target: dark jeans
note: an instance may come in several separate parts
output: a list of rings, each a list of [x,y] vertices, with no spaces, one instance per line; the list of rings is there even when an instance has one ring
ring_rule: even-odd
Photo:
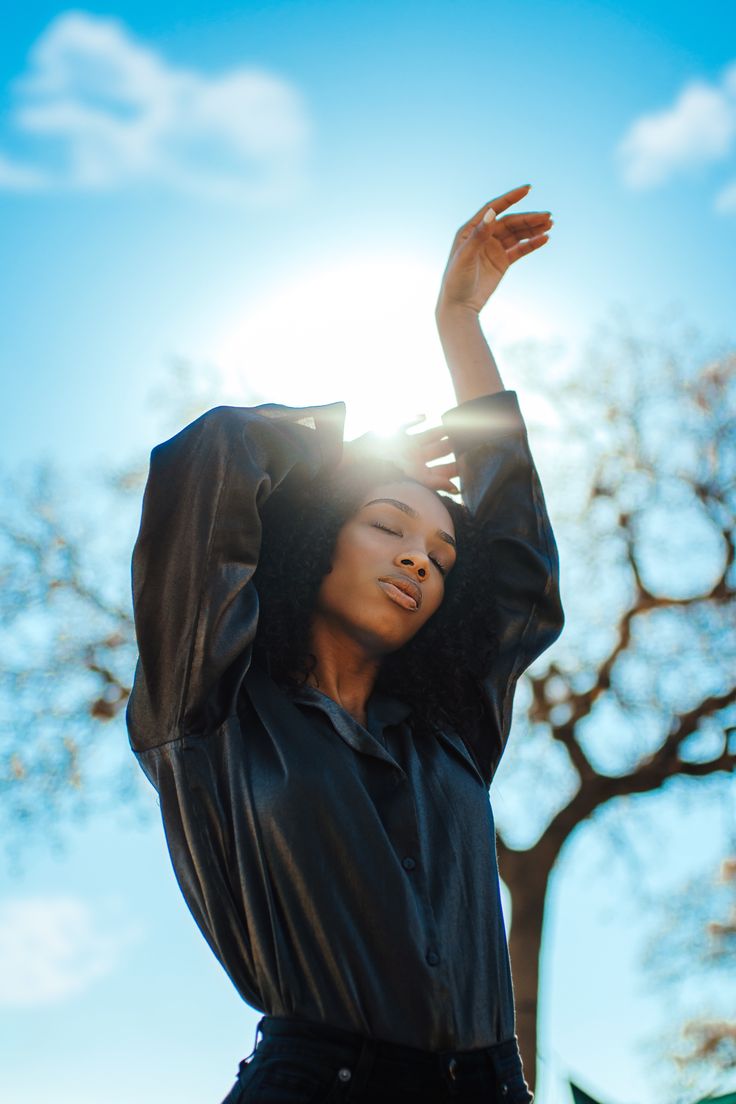
[[[241,1061],[236,1083],[222,1104],[413,1104],[531,1104],[533,1097],[524,1078],[515,1037],[482,1049],[466,1051],[427,1051],[370,1038],[329,1026],[283,1017],[264,1016],[257,1027],[264,1035],[251,1058]]]

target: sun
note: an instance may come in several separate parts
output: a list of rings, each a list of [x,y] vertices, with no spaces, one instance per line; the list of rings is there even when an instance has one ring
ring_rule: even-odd
[[[245,311],[212,342],[209,353],[221,377],[225,402],[241,405],[275,402],[290,406],[309,406],[343,400],[347,407],[345,434],[347,440],[369,431],[387,435],[422,414],[427,418],[417,428],[438,424],[443,413],[457,404],[437,332],[434,312],[439,286],[437,261],[388,252],[374,254],[336,259],[318,268],[308,268],[249,303]],[[539,315],[494,303],[493,324],[501,327],[504,344],[520,337],[546,337],[545,326]],[[529,332],[529,320],[534,317],[533,332]],[[498,359],[502,377],[505,365]]]
[[[342,400],[347,404],[346,437],[351,438],[369,430],[387,434],[418,414],[454,406],[453,393],[434,326],[433,310],[438,290],[436,268],[417,260],[391,253],[338,260],[317,270],[309,269],[248,306],[247,312],[218,340],[212,354],[221,371],[225,386],[259,402],[278,402],[293,406],[314,405]]]

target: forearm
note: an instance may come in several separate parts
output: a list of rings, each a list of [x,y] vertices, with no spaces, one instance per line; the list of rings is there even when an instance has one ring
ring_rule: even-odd
[[[505,390],[498,368],[480,326],[478,315],[474,310],[458,305],[450,306],[440,303],[436,306],[435,315],[440,340],[452,379],[458,404],[471,399]]]
[[[232,700],[228,696],[247,667],[256,628],[257,602],[250,582],[258,563],[263,528],[261,510],[273,490],[294,481],[300,489],[304,478],[319,478],[325,469],[336,466],[341,455],[345,406],[340,402],[309,408],[291,408],[270,403],[254,408],[222,406],[211,409],[152,451],[132,565],[133,608],[140,663],[127,714],[134,750],[143,750],[175,738],[184,725],[201,731],[215,717],[222,721]]]

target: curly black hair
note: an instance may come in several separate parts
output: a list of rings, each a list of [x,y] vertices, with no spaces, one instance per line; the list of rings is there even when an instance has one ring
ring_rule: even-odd
[[[373,458],[325,473],[319,479],[293,478],[271,494],[262,508],[263,531],[259,563],[253,579],[259,599],[259,617],[253,659],[264,666],[274,680],[286,687],[305,683],[317,660],[309,651],[309,630],[320,584],[330,567],[337,536],[344,523],[356,512],[368,491],[384,482],[413,481],[394,462]],[[458,558],[446,581],[444,598],[439,608],[408,643],[383,658],[375,687],[409,704],[414,728],[427,734],[447,725],[460,732],[482,719],[480,680],[498,652],[496,608],[492,593],[492,567],[483,556],[483,541],[477,540],[478,524],[465,506],[435,491],[454,522]]]

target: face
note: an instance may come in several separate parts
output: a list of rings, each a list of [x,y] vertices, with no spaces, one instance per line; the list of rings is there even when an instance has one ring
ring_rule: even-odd
[[[361,506],[339,532],[332,560],[332,570],[322,579],[315,615],[334,631],[345,633],[361,644],[370,655],[382,655],[395,650],[410,640],[438,609],[444,596],[445,581],[456,561],[454,526],[450,514],[433,492],[418,483],[397,481],[381,484],[364,496]]]

